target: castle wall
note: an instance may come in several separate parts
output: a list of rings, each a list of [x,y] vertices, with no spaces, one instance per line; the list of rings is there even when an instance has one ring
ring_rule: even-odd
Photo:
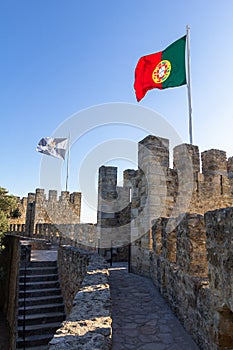
[[[43,189],[36,189],[36,193],[29,193],[28,196],[26,216],[26,232],[33,234],[35,230],[37,224],[58,224],[56,225],[65,224],[77,224],[80,222],[81,200],[81,193],[77,192],[70,194],[70,193],[62,190],[61,195],[57,200],[57,191],[50,190],[47,199]]]
[[[76,224],[80,222],[81,195],[81,193],[74,193],[70,195],[68,191],[62,191],[60,196],[57,201],[57,191],[50,190],[48,199],[47,201],[43,189],[36,189],[35,205],[35,223],[43,223],[66,224]]]
[[[179,218],[173,219],[180,223],[173,225],[174,229],[168,232],[168,218],[160,218],[153,221],[152,234],[153,246],[151,251],[147,251],[150,263],[149,270],[149,275],[162,294],[167,300],[173,310],[178,316],[187,330],[202,349],[224,350],[232,349],[233,339],[233,281],[232,272],[233,262],[232,257],[233,243],[233,207],[205,213],[205,217],[195,214],[186,214],[181,223]],[[145,250],[143,255],[138,253],[133,268],[133,272],[148,276],[148,269],[144,270]]]
[[[99,245],[101,249],[101,254],[108,258],[111,250],[113,248],[114,258],[118,259],[120,255],[120,260],[128,260],[128,245],[130,241],[130,217],[131,213],[130,196],[130,188],[126,185],[122,187],[117,186],[117,167],[110,167],[102,166],[99,170],[98,197],[98,204],[97,225],[99,241]]]
[[[104,167],[99,168],[98,214],[98,233],[101,238],[101,247],[109,248],[114,242],[132,242],[132,266],[136,265],[136,260],[143,261],[144,269],[149,275],[149,256],[148,252],[152,250],[151,225],[152,220],[161,217],[176,217],[183,213],[196,213],[202,215],[207,211],[232,206],[233,202],[233,157],[227,161],[225,152],[220,150],[211,150],[202,152],[201,157],[197,146],[188,144],[182,144],[175,147],[173,151],[173,168],[169,168],[169,140],[150,135],[138,143],[138,170],[128,169],[124,171],[124,183],[122,188],[117,187],[117,167]],[[137,259],[140,255],[143,259]]]
[[[151,228],[151,220],[161,217],[165,217],[169,218],[176,217],[183,213],[194,213],[204,215],[206,211],[233,206],[233,158],[226,159],[226,152],[218,150],[210,150],[201,153],[201,161],[198,147],[194,145],[182,144],[175,147],[173,151],[173,169],[169,168],[169,145],[168,140],[150,135],[139,143],[138,154],[138,170],[131,173],[132,196],[131,211],[131,241],[133,242],[132,249],[132,267],[136,266],[143,261],[143,269],[145,274],[149,275],[149,253],[152,249]],[[202,173],[199,171],[202,167]],[[130,175],[127,180],[130,181]],[[129,174],[131,170],[127,170]]]
[[[124,183],[123,188],[129,188],[130,204],[131,209],[128,217],[130,221],[131,261],[131,271],[140,274],[151,277],[162,294],[166,298],[177,315],[202,349],[223,350],[232,349],[233,340],[232,267],[232,238],[233,230],[232,225],[233,203],[233,156],[227,160],[225,151],[211,149],[200,154],[196,145],[183,144],[175,147],[173,153],[173,168],[169,168],[169,145],[168,140],[150,135],[139,143],[138,152],[138,170],[128,169],[124,171]],[[113,200],[117,198],[116,182],[117,168],[109,169],[112,176],[108,176],[108,167],[103,167],[99,174],[104,177],[98,190],[107,198]],[[99,199],[99,207],[98,224],[102,223],[106,224],[105,237],[106,241],[114,232],[114,226],[119,224],[123,211],[117,213],[114,205],[108,203],[107,208],[113,214],[111,218],[100,213],[104,207]]]
[[[55,244],[69,244],[75,247],[80,247],[89,250],[96,250],[98,246],[97,226],[94,224],[80,224],[81,193],[77,193],[61,192],[60,198],[57,198],[57,191],[50,190],[47,199],[43,189],[37,189],[35,193],[29,193],[26,203],[26,223],[22,224],[9,224],[9,231],[22,236],[32,236],[35,238],[41,238],[46,239]]]
[[[58,225],[50,224],[36,224],[35,232],[33,236],[34,237],[42,238],[47,239],[55,243],[68,244],[77,247],[82,247],[86,249],[97,249],[98,245],[97,226],[94,224],[62,224]]]

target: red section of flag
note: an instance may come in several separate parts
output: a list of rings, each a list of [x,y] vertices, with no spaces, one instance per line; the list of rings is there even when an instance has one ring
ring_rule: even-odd
[[[162,89],[162,85],[161,83],[157,84],[153,81],[152,76],[152,74],[155,69],[157,65],[162,59],[162,51],[160,52],[141,57],[138,62],[135,71],[135,78],[134,87],[136,95],[137,101],[139,102],[145,95],[147,91],[151,89],[156,88]]]

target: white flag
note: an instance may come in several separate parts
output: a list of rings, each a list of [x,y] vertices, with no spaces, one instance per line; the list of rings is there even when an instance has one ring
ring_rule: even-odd
[[[41,153],[52,156],[58,158],[63,159],[64,161],[65,157],[66,150],[68,143],[68,138],[57,138],[45,137],[47,138],[42,138],[39,142],[36,150]]]

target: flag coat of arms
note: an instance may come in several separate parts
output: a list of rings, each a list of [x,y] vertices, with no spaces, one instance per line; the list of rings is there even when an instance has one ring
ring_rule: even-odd
[[[64,160],[68,143],[68,138],[57,138],[45,137],[40,140],[37,146],[36,150],[41,153],[52,156],[54,157],[59,158]]]
[[[145,56],[141,57],[138,62],[135,71],[135,79],[134,86],[136,97],[138,102],[144,97],[147,91],[155,88],[162,89],[179,86],[186,84],[185,54],[186,39],[186,35],[185,35],[168,46],[165,50]]]

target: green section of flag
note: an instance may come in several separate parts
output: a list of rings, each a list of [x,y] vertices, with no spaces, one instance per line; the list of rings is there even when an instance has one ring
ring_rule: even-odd
[[[171,65],[171,72],[169,76],[162,84],[162,89],[168,88],[171,87],[180,86],[186,84],[186,80],[185,59],[185,52],[186,40],[186,36],[183,36],[183,37],[174,42],[165,49],[162,53],[162,59],[170,61]]]

